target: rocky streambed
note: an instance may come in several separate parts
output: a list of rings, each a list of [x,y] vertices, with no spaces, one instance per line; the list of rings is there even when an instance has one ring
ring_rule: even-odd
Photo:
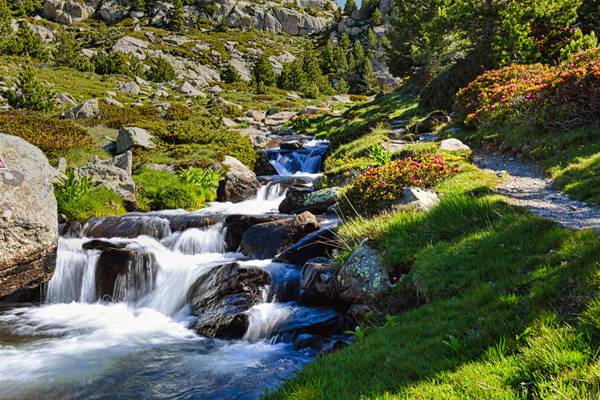
[[[256,398],[292,374],[319,353],[335,350],[349,341],[342,333],[350,324],[336,304],[334,278],[328,265],[336,219],[332,209],[331,193],[325,191],[308,201],[313,179],[317,177],[327,146],[326,142],[306,141],[296,146],[271,150],[267,153],[272,165],[279,175],[259,178],[262,184],[256,195],[243,201],[214,203],[196,213],[177,210],[96,219],[83,224],[71,223],[61,227],[56,267],[41,304],[4,305],[0,313],[0,398],[90,399],[151,398],[240,399]]]

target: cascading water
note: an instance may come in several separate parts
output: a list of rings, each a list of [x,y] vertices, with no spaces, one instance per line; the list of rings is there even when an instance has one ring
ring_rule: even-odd
[[[313,357],[310,352],[295,351],[290,343],[268,340],[295,311],[294,303],[275,303],[269,301],[287,301],[297,295],[299,278],[298,270],[266,260],[246,260],[242,254],[226,252],[223,219],[232,214],[258,215],[275,212],[286,193],[280,185],[270,184],[262,187],[255,199],[239,203],[216,203],[196,212],[170,211],[131,215],[111,220],[111,229],[119,233],[118,237],[103,238],[108,220],[93,220],[84,229],[84,233],[113,246],[113,257],[128,257],[126,272],[116,277],[111,297],[104,294],[106,290],[98,264],[111,262],[100,249],[90,247],[91,238],[60,238],[55,274],[47,286],[46,299],[43,305],[0,308],[0,398],[25,399],[37,397],[46,399],[113,398],[245,399],[259,397],[266,388],[274,386]],[[198,278],[214,267],[236,261],[243,265],[265,268],[272,277],[272,288],[265,295],[265,302],[248,310],[249,327],[242,341],[208,340],[190,329],[194,321],[189,310],[187,294]],[[311,142],[304,149],[283,155],[274,163],[289,173],[313,174],[319,171],[322,156],[327,149],[323,142]],[[170,220],[179,216],[212,217],[218,221],[210,226],[176,230]]]

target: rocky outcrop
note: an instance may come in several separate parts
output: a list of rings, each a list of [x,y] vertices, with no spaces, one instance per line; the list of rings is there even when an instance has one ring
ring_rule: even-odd
[[[308,212],[305,212],[293,218],[289,218],[255,225],[248,229],[242,238],[241,245],[241,249],[244,254],[255,259],[269,259],[274,257],[307,235],[319,229],[319,224],[314,215]]]
[[[217,191],[217,196],[219,201],[232,202],[240,202],[256,196],[260,185],[254,173],[238,160],[227,155],[221,165],[226,169],[225,179],[221,181]]]
[[[300,303],[306,305],[312,306],[317,305],[317,306],[336,305],[338,293],[338,287],[336,279],[336,272],[329,262],[321,262],[317,260],[306,263],[302,269],[302,275],[300,297]]]
[[[270,280],[268,274],[265,270],[257,268],[242,268],[236,263],[216,267],[200,277],[190,289],[188,295],[188,301],[190,305],[192,314],[199,318],[193,327],[201,334],[209,338],[240,339],[246,332],[249,322],[247,311],[253,306],[263,301],[262,292],[265,287],[269,285]]]
[[[148,49],[149,43],[141,39],[129,36],[123,36],[116,41],[112,48],[113,51],[134,56],[141,60],[145,60],[147,56],[146,55],[146,49]]]
[[[221,0],[218,3],[218,9],[214,16],[218,19],[226,18],[229,27],[252,28],[256,28],[275,33],[284,33],[303,36],[321,32],[327,28],[333,19],[333,10],[336,8],[335,3],[327,1],[325,6],[320,9],[324,12],[322,16],[313,16],[304,12],[284,7],[275,2],[271,2],[259,3],[247,1]]]
[[[0,133],[0,298],[21,289],[35,287],[50,280],[55,266],[58,235],[57,228],[57,206],[51,181],[56,173],[49,164],[47,159],[38,148],[17,137]]]
[[[359,304],[370,303],[392,286],[391,285],[387,275],[382,267],[382,261],[380,256],[377,251],[371,248],[367,243],[367,241],[363,241],[342,266],[339,271],[337,277],[337,282],[340,292],[339,296],[341,300],[349,304]]]
[[[131,174],[131,153],[124,156],[115,158],[108,160],[100,160],[95,156],[85,165],[75,170],[79,177],[88,177],[93,185],[97,186],[101,186],[113,191],[123,198],[129,204],[133,207],[135,203],[135,195],[136,187]]]
[[[132,148],[137,147],[144,149],[151,149],[155,147],[153,141],[154,137],[145,129],[134,127],[127,127],[119,130],[116,142],[116,148],[117,154],[124,153]]]
[[[99,10],[100,17],[105,21],[111,24],[116,22],[124,18],[128,15],[131,8],[130,0],[104,0]]]
[[[43,14],[46,18],[58,23],[68,25],[87,19],[93,15],[97,6],[101,0],[89,0],[85,1],[67,0],[46,0],[43,6]]]

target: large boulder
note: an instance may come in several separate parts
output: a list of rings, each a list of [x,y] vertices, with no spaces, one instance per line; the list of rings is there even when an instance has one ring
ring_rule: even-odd
[[[218,187],[217,196],[219,201],[230,202],[240,202],[254,197],[257,193],[260,185],[255,174],[238,160],[227,155],[221,165],[227,170],[224,181],[223,179]]]
[[[145,129],[136,127],[126,127],[119,130],[116,142],[116,148],[117,154],[121,154],[134,147],[137,147],[145,149],[151,149],[155,147],[153,141],[154,137]]]
[[[314,215],[308,212],[305,212],[293,218],[281,219],[276,221],[258,224],[253,226],[243,235],[241,243],[241,249],[244,254],[255,259],[268,259],[274,257],[307,235],[319,229],[319,224]]]
[[[156,259],[151,252],[138,249],[126,249],[118,245],[108,246],[103,247],[97,263],[95,273],[96,295],[99,300],[110,300],[116,302],[123,302],[134,303],[154,289],[157,269]]]
[[[0,133],[0,190],[1,196],[0,205],[0,297],[6,296],[20,289],[36,287],[50,279],[55,266],[58,236],[57,215],[57,206],[51,179],[55,176],[55,172],[42,152],[36,147],[17,137]]]
[[[302,187],[290,187],[286,193],[286,197],[279,207],[279,211],[283,213],[300,213],[306,211],[317,214],[324,214],[329,208],[337,203],[338,198],[340,191],[337,187],[321,189],[322,190],[315,191]]]
[[[83,228],[83,236],[93,238],[111,238],[115,237],[124,238],[135,238],[141,235],[151,236],[159,240],[171,234],[171,225],[170,221],[164,218],[156,217],[128,215],[121,217],[116,217],[112,216],[108,217],[89,220]]]
[[[101,0],[84,1],[68,0],[46,0],[43,6],[43,14],[46,18],[58,23],[68,25],[87,19],[93,15],[96,7]]]
[[[104,0],[99,10],[99,14],[103,20],[110,24],[114,23],[124,18],[129,14],[131,7],[130,0]]]
[[[269,275],[265,270],[257,268],[243,268],[235,263],[216,267],[199,278],[188,292],[188,301],[190,305],[192,314],[199,317],[193,328],[206,337],[214,338],[235,339],[242,338],[247,330],[249,323],[247,311],[253,306],[263,301],[262,292],[264,287],[268,286],[270,282]]]
[[[112,48],[113,51],[128,55],[132,55],[141,60],[145,60],[147,56],[146,51],[148,48],[149,44],[147,41],[130,36],[123,36],[116,41]]]
[[[451,138],[443,140],[440,144],[440,150],[445,151],[451,152],[462,151],[469,151],[471,150],[469,146],[465,145],[463,142],[458,139],[452,138]]]
[[[348,304],[367,303],[371,302],[386,291],[391,285],[388,277],[382,267],[382,261],[379,253],[368,245],[367,241],[363,241],[342,266],[339,271],[337,277],[337,281],[340,291],[340,299]]]
[[[101,160],[94,156],[87,164],[75,170],[78,177],[88,177],[93,185],[97,186],[101,186],[113,191],[123,198],[132,208],[135,203],[135,195],[136,187],[131,174],[131,164],[123,161],[123,158],[119,157],[109,160]],[[131,159],[129,156],[127,159]]]
[[[73,119],[77,120],[92,119],[97,118],[100,114],[99,103],[97,99],[91,99],[86,101],[78,106],[62,114],[62,118],[67,119]]]

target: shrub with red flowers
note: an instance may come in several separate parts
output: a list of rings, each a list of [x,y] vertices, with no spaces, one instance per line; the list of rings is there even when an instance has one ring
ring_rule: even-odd
[[[393,205],[398,203],[402,198],[403,188],[410,186],[425,188],[431,188],[459,171],[458,167],[451,167],[442,156],[433,156],[421,159],[407,158],[377,167],[371,168],[358,177],[354,183],[345,194],[345,199],[342,203],[343,211],[349,215],[357,212],[361,215],[372,215],[388,209]]]
[[[600,48],[593,48],[575,55],[572,59],[554,67],[539,64],[529,65],[516,65],[484,73],[459,92],[456,97],[455,108],[464,118],[465,124],[476,127],[487,126],[505,122],[524,124],[537,128],[558,129],[566,130],[579,126],[590,124],[600,120]]]

